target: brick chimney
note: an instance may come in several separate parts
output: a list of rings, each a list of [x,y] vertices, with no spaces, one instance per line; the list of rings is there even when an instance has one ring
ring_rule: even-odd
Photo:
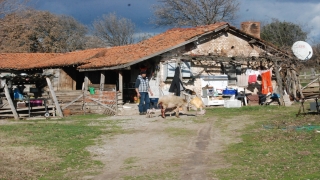
[[[260,22],[255,22],[250,21],[246,22],[242,22],[241,25],[241,31],[245,31],[244,32],[257,38],[260,38]]]

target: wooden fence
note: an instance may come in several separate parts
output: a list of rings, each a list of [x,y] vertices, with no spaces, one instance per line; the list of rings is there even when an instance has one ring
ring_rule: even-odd
[[[310,69],[302,72],[299,76],[301,85],[302,85],[302,92],[304,96],[305,99],[310,99],[319,98],[320,96],[320,73],[313,68]]]

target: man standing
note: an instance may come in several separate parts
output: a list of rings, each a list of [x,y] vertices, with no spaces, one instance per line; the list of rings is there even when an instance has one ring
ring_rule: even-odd
[[[151,96],[153,96],[153,94],[150,88],[148,79],[146,76],[146,71],[144,70],[142,70],[137,78],[135,85],[135,89],[138,97],[140,99],[139,108],[140,115],[145,115],[150,106],[150,100],[148,92],[150,92]]]

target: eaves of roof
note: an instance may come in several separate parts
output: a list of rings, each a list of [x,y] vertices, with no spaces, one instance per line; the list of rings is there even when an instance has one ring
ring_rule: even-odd
[[[0,69],[5,70],[20,70],[29,68],[30,69],[34,68],[34,65],[47,61],[49,59],[63,55],[60,53],[1,53],[0,56]]]

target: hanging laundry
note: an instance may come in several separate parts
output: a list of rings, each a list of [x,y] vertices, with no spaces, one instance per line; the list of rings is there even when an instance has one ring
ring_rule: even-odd
[[[256,74],[251,74],[253,75],[249,75],[248,80],[248,82],[249,84],[257,82],[257,78]]]
[[[242,87],[247,87],[248,85],[248,83],[249,75],[243,74],[239,75],[237,75],[237,86]]]
[[[273,91],[273,89],[271,79],[271,75],[272,75],[270,70],[264,72],[261,74],[262,82],[262,86],[261,84],[262,90],[262,94],[268,94],[269,92],[272,93]]]
[[[169,92],[175,93],[176,96],[180,96],[181,91],[185,89],[183,86],[183,84],[180,78],[180,67],[178,67],[175,69],[175,73],[169,89]]]
[[[257,78],[260,74],[260,71],[253,70],[251,69],[247,69],[245,74],[248,75],[248,83],[251,83],[249,84],[257,82]]]

